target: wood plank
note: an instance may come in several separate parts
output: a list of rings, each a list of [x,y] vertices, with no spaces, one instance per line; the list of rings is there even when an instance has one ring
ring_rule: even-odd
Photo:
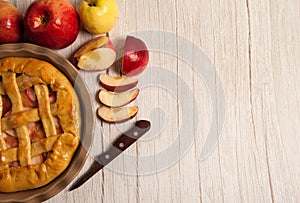
[[[300,2],[293,0],[289,1],[279,0],[271,1],[247,0],[211,1],[197,0],[175,1],[117,0],[120,10],[120,17],[117,24],[110,33],[111,37],[122,41],[119,37],[140,30],[156,29],[170,32],[180,37],[184,37],[202,49],[215,66],[224,88],[226,116],[224,128],[218,126],[222,133],[219,143],[205,160],[200,161],[199,157],[210,128],[212,116],[210,93],[203,79],[184,61],[178,57],[159,52],[151,53],[150,67],[144,75],[139,76],[141,85],[158,79],[162,86],[167,83],[174,87],[175,93],[161,87],[142,87],[136,102],[141,109],[136,119],[151,119],[153,125],[150,133],[82,187],[71,193],[66,190],[45,202],[241,202],[300,202],[299,192],[300,176],[299,164],[300,124],[300,94],[299,89],[300,67]],[[161,171],[162,161],[156,155],[171,146],[178,136],[183,119],[189,120],[189,129],[182,135],[193,135],[193,144],[180,160]],[[119,125],[112,125],[97,121],[96,140],[93,153],[101,153],[120,133],[131,125],[133,121]],[[82,29],[74,44],[57,52],[72,61],[72,54],[85,42],[95,37]],[[190,105],[191,99],[185,97],[185,84],[191,89],[196,99],[197,112],[191,113],[190,118],[182,118],[181,105]],[[94,97],[100,87],[97,78],[99,74],[83,72],[83,76],[86,80]],[[178,40],[175,44],[176,53],[180,54],[187,52],[192,58],[197,56],[194,50],[190,50],[189,45],[179,46]],[[32,1],[11,0],[23,13]],[[160,50],[173,45],[170,40],[162,37],[156,41]],[[175,80],[171,74],[161,79],[157,69],[151,67],[160,67],[177,75]],[[184,144],[183,139],[175,148],[175,155],[180,157]],[[77,9],[81,0],[70,0]],[[89,159],[80,175],[87,169],[93,159]],[[96,110],[99,104],[95,101],[92,107]],[[149,157],[149,163],[145,164],[143,157]],[[152,172],[145,175],[145,168]],[[129,161],[130,154],[136,158]],[[207,80],[214,82],[215,76]],[[199,123],[194,122],[197,115]],[[152,40],[156,40],[153,34]]]

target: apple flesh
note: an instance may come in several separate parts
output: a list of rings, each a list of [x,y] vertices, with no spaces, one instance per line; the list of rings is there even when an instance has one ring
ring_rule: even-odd
[[[112,43],[108,37],[101,36],[101,37],[96,38],[88,42],[79,49],[74,55],[78,62],[77,66],[82,69],[87,70],[92,70],[99,71],[108,69],[115,61],[116,59],[116,54],[115,49]]]
[[[124,55],[122,58],[122,65],[121,70],[122,74],[130,76],[135,76],[143,72],[146,67],[147,67],[149,60],[149,52],[147,47],[145,43],[140,39],[131,36],[127,36],[125,42],[124,51]]]
[[[22,103],[23,107],[28,108],[36,108],[38,106],[38,102],[36,98],[35,100],[34,98],[35,94],[33,89],[31,90],[27,89],[27,90],[21,92]],[[34,94],[34,95],[30,95],[30,94]],[[31,92],[32,91],[34,92]]]
[[[78,61],[82,55],[87,53],[88,52],[101,47],[108,43],[109,39],[108,37],[104,36],[99,36],[101,37],[97,37],[87,42],[82,46],[78,49],[74,55],[74,59],[75,57]]]
[[[131,119],[136,116],[136,115],[138,112],[138,107],[136,106],[131,107],[115,108],[111,108],[106,106],[102,106],[98,108],[97,112],[99,117],[106,122],[111,123],[117,123],[124,122]]]
[[[116,54],[115,51],[109,48],[98,48],[86,54],[81,57],[78,63],[78,67],[85,70],[92,71],[92,70],[96,71],[100,71],[108,69],[114,62],[116,58]]]
[[[135,77],[121,76],[111,76],[107,74],[101,74],[99,78],[101,86],[107,90],[110,91],[116,92],[120,92],[128,90],[136,86],[138,82],[138,81]]]
[[[79,31],[79,20],[78,15],[74,7],[69,1],[65,0],[36,0],[29,6],[25,14],[24,19],[24,25],[25,33],[29,41],[33,43],[53,49],[61,49],[66,47],[73,43],[76,39],[78,35]]]
[[[30,100],[34,102],[35,101],[37,100],[35,92],[33,88],[32,87],[27,89],[26,88],[25,92],[27,96]]]
[[[119,12],[117,4],[115,0],[82,0],[80,5],[79,8],[79,13],[80,19],[82,23],[86,30],[93,34],[104,34],[108,32],[113,28],[116,23],[118,18]]]
[[[111,92],[104,89],[100,90],[98,97],[99,97],[99,101],[103,104],[110,107],[121,107],[128,104],[136,99],[139,93],[139,89],[137,88],[134,89],[129,91],[127,91],[116,93]]]
[[[20,11],[13,5],[5,1],[0,1],[0,44],[9,43],[13,43],[22,41],[23,31],[23,17]]]

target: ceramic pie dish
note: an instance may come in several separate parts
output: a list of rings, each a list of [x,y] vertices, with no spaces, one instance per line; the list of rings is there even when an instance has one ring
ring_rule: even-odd
[[[55,195],[65,188],[75,177],[83,166],[93,141],[94,118],[91,106],[92,106],[88,89],[74,66],[67,60],[53,51],[39,46],[23,43],[14,44],[0,45],[0,58],[2,79],[0,88],[0,92],[9,98],[12,107],[8,113],[2,120],[1,152],[0,168],[1,186],[0,198],[1,202],[41,202]],[[25,109],[24,98],[28,97],[30,102],[30,91],[30,87],[37,102],[35,107]],[[16,147],[9,148],[8,136],[16,136],[18,143]],[[30,126],[35,126],[29,137]],[[36,131],[38,124],[40,124],[42,130]],[[25,115],[23,119],[20,115],[30,113],[30,117]],[[14,115],[18,115],[19,119],[13,119]],[[27,92],[23,99],[22,92]],[[5,103],[1,109],[1,114],[4,109]],[[33,155],[38,153],[37,160]],[[10,128],[14,128],[13,132],[9,132]],[[7,188],[2,186],[7,183]],[[16,135],[11,135],[8,133],[15,133]],[[34,141],[35,137],[41,137]],[[8,131],[3,131],[6,127]],[[54,121],[57,116],[57,122]]]

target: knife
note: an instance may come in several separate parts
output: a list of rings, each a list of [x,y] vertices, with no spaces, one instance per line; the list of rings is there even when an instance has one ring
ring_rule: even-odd
[[[108,164],[119,155],[135,142],[150,129],[151,125],[149,121],[144,120],[140,120],[136,122],[132,128],[120,136],[107,151],[99,155],[98,161],[96,160],[95,159],[91,166],[86,173],[79,178],[71,187],[68,191],[71,191],[79,187],[89,180],[90,178]]]

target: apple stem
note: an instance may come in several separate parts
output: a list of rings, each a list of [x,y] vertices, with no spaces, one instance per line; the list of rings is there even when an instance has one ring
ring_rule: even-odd
[[[48,18],[46,16],[42,16],[41,19],[41,23],[44,24],[48,21]]]
[[[87,4],[90,6],[96,6],[96,3],[94,2],[92,3]]]

